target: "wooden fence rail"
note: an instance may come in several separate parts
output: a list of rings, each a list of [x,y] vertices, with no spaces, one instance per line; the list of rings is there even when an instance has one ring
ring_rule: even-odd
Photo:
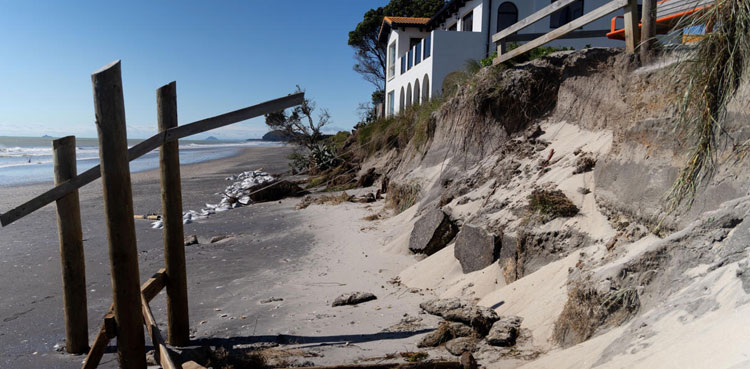
[[[285,109],[301,104],[304,99],[304,93],[297,93],[288,96],[268,101],[228,113],[201,120],[161,132],[135,145],[128,150],[128,159],[132,161],[159,147],[165,143],[170,142],[199,133],[261,116],[268,113]],[[78,189],[92,182],[100,177],[100,167],[96,166],[32,199],[23,204],[0,215],[0,225],[6,226],[16,221]]]
[[[536,12],[506,29],[492,36],[492,41],[498,44],[498,53],[493,62],[497,64],[502,63],[556,39],[561,38],[576,31],[580,28],[622,8],[626,8],[625,16],[626,42],[626,48],[629,53],[633,53],[639,40],[638,32],[637,7],[637,0],[613,0],[578,18],[513,50],[506,52],[504,43],[514,33],[548,16],[573,2],[569,0],[559,0]]]

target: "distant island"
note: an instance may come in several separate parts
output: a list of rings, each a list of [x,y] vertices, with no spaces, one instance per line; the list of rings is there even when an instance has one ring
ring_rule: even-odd
[[[282,142],[286,142],[290,140],[290,138],[284,131],[278,130],[274,130],[265,134],[262,138],[263,141]],[[251,139],[247,141],[254,140],[252,139]]]
[[[218,141],[218,138],[217,138],[213,136],[210,136],[205,139],[207,141]]]
[[[48,135],[46,135],[46,134],[41,137],[42,138],[54,138],[52,136]]]

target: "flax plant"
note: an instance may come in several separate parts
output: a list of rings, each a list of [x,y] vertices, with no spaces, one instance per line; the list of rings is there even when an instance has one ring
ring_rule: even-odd
[[[735,95],[750,63],[750,0],[718,0],[707,9],[683,20],[679,28],[688,28],[698,26],[706,26],[706,35],[683,62],[682,70],[687,78],[686,87],[680,97],[680,113],[677,128],[694,143],[688,159],[668,194],[668,204],[670,213],[676,210],[681,204],[692,205],[696,191],[704,181],[710,177],[716,165],[719,139],[726,134],[721,125],[727,114],[727,105]]]

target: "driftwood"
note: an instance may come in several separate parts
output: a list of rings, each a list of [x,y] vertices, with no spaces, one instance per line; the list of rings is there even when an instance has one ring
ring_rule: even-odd
[[[424,362],[412,363],[385,363],[375,364],[353,365],[322,366],[304,368],[307,369],[464,369],[462,365],[457,361],[422,361]],[[285,368],[289,369],[293,368]]]

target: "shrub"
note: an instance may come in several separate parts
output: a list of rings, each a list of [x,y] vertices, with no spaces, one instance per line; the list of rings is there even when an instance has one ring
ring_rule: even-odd
[[[577,215],[579,210],[565,195],[561,190],[552,190],[536,189],[528,196],[529,204],[529,209],[533,215],[535,215],[544,223],[556,218],[563,217],[571,217]]]

